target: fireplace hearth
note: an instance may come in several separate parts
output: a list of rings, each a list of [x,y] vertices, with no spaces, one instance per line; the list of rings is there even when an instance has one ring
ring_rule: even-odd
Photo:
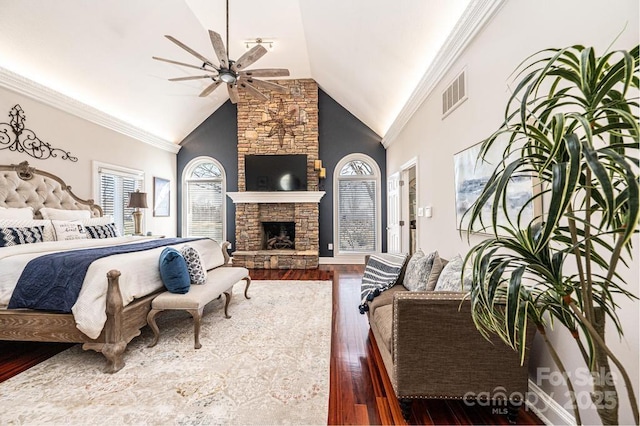
[[[295,249],[295,222],[262,222],[262,231],[263,239],[262,250],[274,250]]]

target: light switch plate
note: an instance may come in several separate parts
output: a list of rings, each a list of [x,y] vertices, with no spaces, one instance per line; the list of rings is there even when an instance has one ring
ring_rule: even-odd
[[[418,210],[417,215],[420,217],[424,216],[424,209],[423,207],[419,207]]]
[[[432,207],[428,206],[429,207],[424,207],[424,211],[425,217],[430,218],[432,217]]]

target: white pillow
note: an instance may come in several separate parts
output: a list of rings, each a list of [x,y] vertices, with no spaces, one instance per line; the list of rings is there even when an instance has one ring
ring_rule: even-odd
[[[78,222],[74,222],[55,220],[51,220],[56,236],[56,240],[61,241],[83,239],[87,238],[86,232],[83,225]]]
[[[78,222],[85,226],[94,226],[105,225],[109,224],[114,223],[114,221],[113,216],[109,215],[109,216],[98,217],[85,219],[73,220],[76,222]]]
[[[67,220],[65,221],[84,219],[89,219],[91,216],[91,212],[88,210],[69,210],[49,208],[44,207],[39,210],[43,218],[43,219],[58,220]]]
[[[0,219],[28,220],[34,219],[33,212],[33,207],[17,208],[10,208],[0,207]]]
[[[17,228],[20,227],[25,227],[44,226],[43,239],[44,242],[55,241],[55,235],[54,231],[53,226],[50,220],[37,220],[33,219],[27,220],[3,219],[0,219],[0,228],[13,227]]]

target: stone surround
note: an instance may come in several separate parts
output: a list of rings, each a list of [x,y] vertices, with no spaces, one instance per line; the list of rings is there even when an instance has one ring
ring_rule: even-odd
[[[289,89],[287,94],[272,92],[270,101],[264,102],[252,98],[241,91],[238,105],[238,188],[241,193],[246,191],[244,170],[245,164],[244,155],[307,154],[307,191],[318,191],[318,172],[314,170],[314,160],[318,159],[318,88],[316,82],[307,78],[302,80],[278,80],[277,84],[284,86]],[[236,203],[236,251],[232,253],[234,266],[244,266],[250,268],[281,269],[306,269],[318,267],[319,253],[319,210],[317,202],[237,202]],[[286,222],[295,222],[295,250],[262,250],[262,238],[261,222]],[[288,129],[293,131],[293,136],[288,132],[284,135],[282,147],[277,134],[269,137],[272,126],[267,124],[260,124],[274,117],[286,117],[285,123]]]

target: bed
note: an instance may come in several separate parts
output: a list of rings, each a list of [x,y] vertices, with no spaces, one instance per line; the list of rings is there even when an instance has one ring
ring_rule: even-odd
[[[102,353],[106,359],[105,372],[114,373],[125,367],[124,354],[127,344],[140,333],[140,329],[147,324],[147,315],[151,308],[151,302],[156,295],[164,290],[157,266],[159,253],[166,245],[147,250],[124,254],[110,255],[90,263],[78,300],[70,314],[22,308],[8,310],[7,305],[17,276],[21,274],[30,260],[41,255],[63,252],[98,246],[134,245],[152,238],[132,236],[90,240],[47,241],[0,248],[0,340],[83,343],[83,350],[92,350]],[[84,200],[76,196],[65,182],[57,176],[30,166],[26,161],[20,164],[0,165],[0,209],[18,209],[32,207],[35,219],[41,219],[41,209],[86,210],[90,218],[100,218],[103,214],[102,209],[91,200]],[[203,259],[224,257],[224,263],[228,262],[227,243],[223,244],[221,253],[211,251],[220,246],[208,239],[190,240],[165,240],[176,248],[187,243],[200,251]]]

